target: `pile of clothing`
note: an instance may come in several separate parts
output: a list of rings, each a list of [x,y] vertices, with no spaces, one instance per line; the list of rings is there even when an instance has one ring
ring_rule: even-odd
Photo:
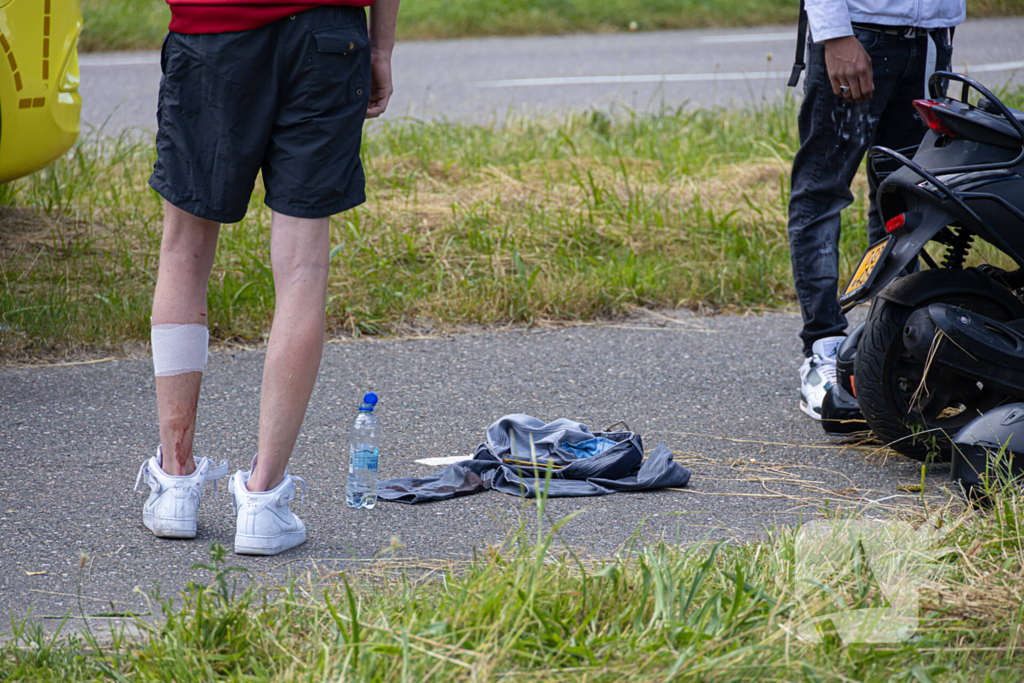
[[[514,414],[503,417],[488,428],[485,441],[479,445],[473,458],[452,464],[433,476],[422,478],[398,478],[381,481],[378,486],[379,499],[408,503],[416,503],[447,499],[494,489],[513,495],[530,498],[545,490],[548,497],[596,496],[625,491],[638,491],[687,486],[691,472],[673,460],[672,450],[660,443],[645,460],[640,434],[630,431],[593,432],[585,425],[565,418],[548,423],[527,415]]]

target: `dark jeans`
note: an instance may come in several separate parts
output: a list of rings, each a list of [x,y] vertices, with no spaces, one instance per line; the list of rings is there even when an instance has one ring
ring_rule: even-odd
[[[873,100],[855,105],[833,94],[826,69],[823,44],[809,43],[804,97],[799,114],[800,147],[793,164],[788,228],[794,281],[804,323],[800,336],[808,357],[814,340],[843,334],[848,324],[837,302],[841,211],[852,203],[851,184],[868,148],[877,145],[898,149],[919,144],[926,129],[913,108],[912,102],[925,96],[925,76],[929,61],[928,44],[933,40],[934,71],[947,69],[951,60],[951,47],[945,30],[910,38],[855,28],[856,35],[872,60],[874,79]],[[870,187],[869,242],[874,243],[886,235],[875,205],[875,187]]]

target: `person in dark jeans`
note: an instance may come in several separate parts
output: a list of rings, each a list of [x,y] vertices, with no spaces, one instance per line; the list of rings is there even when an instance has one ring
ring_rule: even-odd
[[[835,355],[844,338],[847,322],[839,307],[837,299],[841,211],[853,202],[850,186],[869,147],[879,145],[897,149],[919,144],[926,129],[913,108],[913,100],[926,97],[926,81],[934,71],[947,69],[951,62],[951,28],[964,19],[964,0],[940,0],[923,4],[929,16],[914,2],[858,2],[848,7],[846,0],[807,1],[806,6],[811,31],[804,96],[799,115],[800,148],[793,163],[788,227],[794,281],[803,319],[802,338],[805,360],[800,369],[801,409],[812,418],[821,420],[821,403],[836,379]],[[875,205],[875,187],[870,187],[869,243],[883,239],[885,232]],[[877,13],[864,13],[865,6],[877,5]]]

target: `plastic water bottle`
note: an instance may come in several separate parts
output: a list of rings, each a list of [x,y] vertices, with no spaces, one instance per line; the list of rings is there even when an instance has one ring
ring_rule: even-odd
[[[358,414],[351,426],[350,441],[350,455],[346,493],[346,502],[349,507],[372,509],[375,505],[377,498],[377,484],[380,424],[373,412],[379,397],[371,392],[364,395]]]

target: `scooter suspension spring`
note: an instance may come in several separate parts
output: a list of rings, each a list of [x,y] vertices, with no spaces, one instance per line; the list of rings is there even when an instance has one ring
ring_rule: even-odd
[[[974,238],[974,234],[968,231],[965,227],[960,227],[957,231],[949,230],[953,235],[953,239],[947,243],[947,249],[943,266],[950,269],[962,269],[966,260],[967,255],[972,245]]]

